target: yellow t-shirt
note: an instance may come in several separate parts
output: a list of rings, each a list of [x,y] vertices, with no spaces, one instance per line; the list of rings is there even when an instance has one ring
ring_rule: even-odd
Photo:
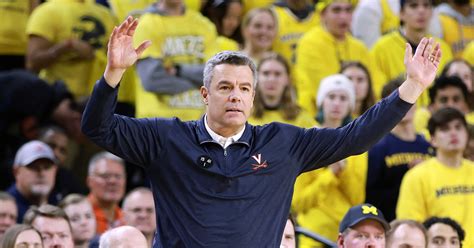
[[[297,214],[297,220],[300,225],[333,241],[336,241],[338,234],[338,226],[343,217],[350,207],[364,202],[367,170],[368,166],[367,161],[368,152],[359,155],[350,157],[346,159],[346,167],[337,178],[329,168],[323,168],[304,173],[297,178],[292,203],[292,208]],[[322,247],[320,244],[306,238],[302,238],[299,246],[303,248],[316,247]]]
[[[25,0],[19,0],[15,1],[0,1],[0,16],[2,16],[2,20],[0,24],[0,55],[25,55],[27,47],[27,36],[25,32],[30,10],[30,5],[29,1]]]
[[[453,52],[455,58],[459,58],[461,57],[465,47],[469,42],[474,40],[474,25],[464,25],[460,23],[454,18],[448,15],[444,14],[439,14],[439,20],[441,24],[443,35],[443,39],[451,48]]]
[[[389,0],[380,0],[381,7],[382,11],[382,15],[383,17],[381,25],[381,32],[382,34],[386,34],[395,30],[399,28],[400,24],[400,20],[399,19],[398,14],[394,13],[390,7],[388,1]]]
[[[322,79],[328,76],[339,72],[341,62],[346,61],[358,61],[365,65],[369,68],[373,68],[368,51],[362,42],[347,34],[345,41],[339,41],[322,27],[318,26],[308,31],[300,40],[297,49],[297,58],[295,67],[296,79],[295,84],[297,91],[299,105],[303,108],[308,111],[310,115],[315,116],[317,111],[316,108],[316,92]],[[371,72],[371,77],[374,78],[374,73]]]
[[[139,17],[141,12],[152,4],[157,2],[155,1],[157,0],[108,0],[110,6],[114,14],[120,22],[121,21],[125,20],[129,15],[131,15],[135,17]]]
[[[266,110],[263,115],[262,118],[256,118],[255,116],[251,116],[248,121],[250,123],[254,125],[262,125],[267,124],[273,122],[280,122],[289,124],[297,126],[304,128],[309,128],[313,127],[317,124],[315,120],[308,113],[303,110],[301,110],[300,114],[293,120],[285,120],[281,112],[277,110]]]
[[[469,62],[471,66],[474,66],[474,41],[471,41],[467,46],[464,51],[463,54],[462,58]]]
[[[224,36],[219,36],[216,41],[218,48],[219,51],[238,51],[240,50],[238,42],[232,39],[228,38]]]
[[[214,25],[206,18],[197,12],[190,10],[186,10],[183,16],[166,16],[155,13],[147,13],[141,16],[140,22],[135,33],[134,42],[136,46],[145,40],[151,40],[152,44],[141,56],[141,58],[151,58],[163,60],[165,65],[182,64],[204,64],[207,59],[214,55],[217,49],[215,42],[217,35]],[[136,82],[136,113],[137,117],[178,117],[184,120],[191,120],[199,118],[204,113],[204,106],[201,97],[200,92],[198,88],[174,95],[161,95],[154,93],[145,91],[140,83]]]
[[[66,84],[71,92],[77,97],[89,96],[93,84],[100,78],[103,73],[104,67],[100,68],[94,68],[95,65],[101,64],[99,60],[104,61],[106,53],[108,39],[116,22],[110,11],[106,8],[98,4],[92,3],[85,3],[74,0],[54,0],[42,4],[34,10],[28,22],[26,31],[28,35],[34,35],[42,37],[54,44],[56,44],[72,38],[80,39],[87,42],[95,48],[96,59],[88,60],[78,60],[75,54],[70,53],[62,55],[57,62],[40,71],[40,77],[50,82],[58,80],[63,80]]]
[[[466,232],[466,237],[462,247],[474,247],[474,162],[467,160],[463,160],[459,168],[452,168],[442,164],[437,158],[433,158],[419,164],[405,174],[401,186],[397,209],[397,219],[411,219],[422,222],[428,218],[433,216],[444,217],[449,217],[457,221],[463,228]]]
[[[406,39],[397,30],[381,37],[374,45],[370,52],[371,55],[379,71],[384,74],[387,82],[405,74],[405,70],[404,59]],[[440,43],[442,54],[438,72],[440,74],[445,64],[453,58],[451,50],[446,43],[439,39],[435,38],[436,41]],[[429,98],[428,91],[425,91],[417,102],[418,106],[428,106],[429,102]],[[382,91],[381,90],[386,82],[381,85],[374,85],[374,89]]]
[[[278,28],[277,35],[273,44],[273,51],[274,51],[280,54],[289,62],[291,66],[294,66],[296,59],[296,50],[298,42],[303,35],[312,28],[319,25],[320,21],[319,14],[314,11],[308,16],[304,20],[299,20],[288,8],[274,5],[272,8],[277,18]]]

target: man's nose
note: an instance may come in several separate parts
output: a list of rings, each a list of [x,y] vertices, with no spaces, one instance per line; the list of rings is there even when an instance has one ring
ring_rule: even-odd
[[[239,102],[241,99],[241,94],[240,90],[236,89],[232,90],[229,96],[230,101],[233,102]]]

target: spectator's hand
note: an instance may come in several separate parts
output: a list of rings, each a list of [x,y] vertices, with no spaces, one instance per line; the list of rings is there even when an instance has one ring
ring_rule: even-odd
[[[426,89],[433,81],[435,78],[440,61],[441,55],[441,51],[439,43],[434,44],[433,38],[423,38],[419,44],[416,50],[414,55],[412,55],[412,50],[411,46],[407,42],[406,47],[404,61],[406,68],[407,76],[407,80],[411,80],[419,84],[422,89]]]
[[[94,57],[94,48],[88,43],[79,39],[71,39],[70,42],[72,50],[77,54],[79,59],[93,59]]]
[[[139,21],[129,16],[126,20],[117,27],[115,27],[110,37],[108,45],[108,61],[105,73],[104,74],[106,81],[111,87],[116,87],[126,69],[134,64],[138,59],[144,50],[151,45],[151,41],[144,41],[136,50],[133,46],[133,36]]]

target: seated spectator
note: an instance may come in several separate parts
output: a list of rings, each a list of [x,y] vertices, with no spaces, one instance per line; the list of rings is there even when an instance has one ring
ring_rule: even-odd
[[[428,126],[431,137],[431,143],[436,150],[436,156],[419,164],[405,174],[401,185],[397,208],[397,219],[412,219],[418,221],[422,221],[432,216],[442,216],[449,217],[459,222],[466,230],[466,240],[465,247],[474,247],[474,226],[471,222],[474,218],[474,195],[472,191],[474,187],[474,162],[464,159],[463,154],[466,147],[468,138],[466,121],[463,114],[454,108],[444,108],[433,114],[429,121]]]
[[[217,44],[219,51],[229,50],[236,51],[240,50],[240,46],[243,42],[240,27],[240,25],[243,13],[243,5],[241,0],[227,0],[225,1],[207,1],[203,9],[203,14],[209,18],[215,25],[218,33]]]
[[[56,174],[55,185],[53,191],[58,201],[62,200],[63,198],[72,193],[85,193],[85,185],[81,184],[76,176],[70,168],[66,167],[66,161],[69,155],[69,138],[64,130],[57,126],[52,125],[44,127],[40,131],[39,140],[42,141],[51,147],[57,160],[58,166],[58,170]]]
[[[24,223],[33,226],[40,233],[44,243],[44,248],[73,248],[74,246],[72,235],[71,226],[68,218],[66,214],[63,210],[58,207],[46,204],[39,207],[39,208],[35,206],[31,207],[25,215]]]
[[[427,235],[425,227],[421,224],[415,221],[411,220],[395,220],[390,223],[390,230],[387,232],[386,241],[387,248],[426,248],[427,242]]]
[[[87,182],[90,192],[88,199],[92,205],[97,223],[96,233],[101,234],[111,228],[119,226],[123,224],[123,214],[118,204],[122,199],[125,192],[125,176],[124,160],[108,152],[101,152],[92,157],[89,164]]]
[[[355,106],[352,111],[352,115],[354,118],[361,115],[368,109],[375,104],[375,99],[373,90],[372,81],[368,70],[366,66],[359,62],[348,62],[343,64],[340,73],[347,77],[353,82],[355,90]]]
[[[38,206],[47,203],[56,204],[57,202],[51,193],[55,183],[55,177],[57,169],[56,160],[53,152],[49,146],[40,141],[34,140],[25,144],[17,151],[13,167],[15,179],[15,183],[8,189],[8,193],[12,195],[15,198],[18,209],[18,217],[17,222],[21,222],[25,213],[31,206],[36,205]]]
[[[299,176],[296,181],[292,205],[294,210],[298,215],[298,221],[300,225],[332,241],[336,241],[338,236],[338,226],[344,215],[352,206],[363,203],[365,196],[365,185],[367,170],[367,153],[363,153],[331,164],[327,167],[312,171]],[[346,125],[351,119],[351,111],[355,103],[355,93],[353,84],[345,75],[337,74],[325,78],[321,83],[317,96],[317,102],[318,114],[315,119],[320,123],[319,128],[336,128]],[[312,247],[321,245],[303,236],[300,241],[302,247]]]
[[[383,215],[383,213],[374,206],[369,204],[362,204],[351,207],[342,220],[339,226],[339,236],[337,242],[337,248],[361,248],[365,247],[380,248],[384,248],[386,240],[386,232],[390,229],[390,225],[386,221]]]
[[[261,60],[257,68],[258,83],[256,89],[253,112],[248,122],[257,125],[263,125],[274,121],[286,123],[307,128],[313,127],[316,123],[312,117],[298,106],[295,97],[294,87],[291,81],[291,77],[289,64],[282,56],[275,53],[267,53]]]
[[[96,227],[96,221],[92,207],[90,203],[85,196],[77,194],[70,194],[59,203],[59,207],[63,209],[69,219],[72,231],[72,235],[74,243],[75,248],[88,248],[90,242],[95,235]]]
[[[297,245],[297,241],[295,231],[296,226],[296,221],[292,214],[290,213],[287,220],[284,231],[282,237],[280,248],[294,248],[298,247]]]
[[[9,228],[5,234],[5,237],[0,241],[1,248],[31,248],[29,247],[38,248],[43,248],[43,243],[41,235],[36,229],[29,225],[22,224],[18,224]]]
[[[277,27],[277,21],[274,13],[271,9],[267,8],[256,8],[247,13],[244,18],[242,22],[242,33],[244,41],[242,52],[243,52],[253,59],[256,65],[258,65],[260,61],[266,54],[272,50],[272,45],[276,37]]]
[[[10,227],[16,223],[18,212],[15,200],[12,196],[5,192],[0,191],[0,240],[1,240],[6,230]]]
[[[124,220],[124,224],[135,227],[143,233],[147,240],[148,247],[151,247],[156,229],[156,216],[153,195],[150,189],[142,187],[135,189],[126,195],[122,205]]]
[[[423,224],[427,230],[428,234],[428,243],[427,248],[456,248],[467,247],[462,245],[465,237],[465,233],[462,227],[454,220],[450,218],[446,217],[441,218],[439,217],[432,217],[427,219]]]
[[[394,220],[401,181],[406,172],[424,160],[431,158],[433,152],[430,143],[420,134],[416,133],[414,122],[415,106],[413,106],[406,114],[402,120],[385,136],[375,145],[368,151],[368,164],[366,190],[366,196],[365,201],[376,206],[384,212],[385,218],[389,221]],[[401,85],[402,79],[391,80],[382,90],[382,97],[388,96]]]
[[[118,247],[123,248],[144,248],[149,247],[146,240],[145,236],[136,228],[131,226],[123,226],[114,228],[106,232],[101,236],[99,248],[114,248]]]

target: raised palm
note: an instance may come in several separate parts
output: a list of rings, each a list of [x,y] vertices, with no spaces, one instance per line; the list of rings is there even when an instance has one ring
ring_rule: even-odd
[[[427,88],[435,79],[440,61],[441,56],[441,52],[440,48],[439,43],[434,44],[433,38],[423,38],[416,50],[414,55],[412,55],[412,50],[411,46],[407,44],[404,61],[406,67],[407,79],[411,79],[421,84],[422,88]]]
[[[144,41],[136,50],[133,46],[133,36],[135,31],[138,24],[138,20],[131,17],[128,17],[121,25],[115,28],[112,33],[109,41],[108,48],[108,68],[113,69],[124,70],[133,65],[138,59],[141,54],[151,43],[150,41]]]

